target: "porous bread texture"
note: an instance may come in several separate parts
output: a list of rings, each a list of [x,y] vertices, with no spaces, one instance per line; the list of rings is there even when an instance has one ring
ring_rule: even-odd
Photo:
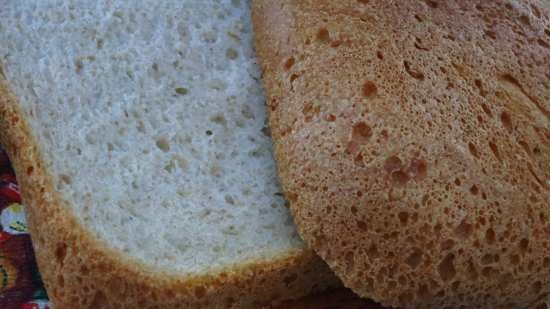
[[[74,214],[101,239],[129,255],[166,270],[192,274],[206,272],[250,259],[265,259],[303,246],[296,232],[277,183],[270,138],[266,133],[264,99],[258,80],[259,74],[252,52],[251,29],[246,1],[102,1],[98,2],[78,1],[62,3],[56,1],[11,2],[2,9],[0,39],[0,53],[7,79],[14,92],[43,152],[45,167],[50,170],[57,189],[74,210]]]
[[[339,284],[323,262],[306,248],[296,232],[278,185],[265,118],[264,100],[252,47],[249,1],[48,1],[5,2],[0,12],[0,140],[10,154],[21,184],[24,201],[28,205],[30,228],[39,266],[50,296],[57,308],[258,308],[287,299],[292,299]]]
[[[548,5],[539,1],[373,1],[256,0],[253,9],[257,50],[263,66],[270,120],[281,181],[301,235],[331,267],[346,285],[363,297],[369,297],[388,305],[405,308],[527,308],[539,303],[550,294],[550,16]]]

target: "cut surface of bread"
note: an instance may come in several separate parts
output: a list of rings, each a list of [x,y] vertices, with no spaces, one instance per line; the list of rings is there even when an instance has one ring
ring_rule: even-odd
[[[528,308],[550,295],[550,13],[547,1],[370,1],[259,0],[254,2],[253,15],[258,55],[263,66],[272,133],[282,185],[301,235],[331,267],[347,286],[363,297],[369,297],[388,305],[406,308]]]
[[[315,289],[322,289],[337,282],[319,259],[305,247],[296,231],[278,185],[269,134],[265,121],[264,98],[252,46],[252,33],[248,1],[12,1],[3,4],[0,13],[0,57],[2,84],[0,106],[1,138],[13,160],[23,189],[23,196],[30,209],[31,230],[40,268],[56,308],[128,308],[132,303],[144,308],[169,305],[173,308],[244,308],[301,296]]]

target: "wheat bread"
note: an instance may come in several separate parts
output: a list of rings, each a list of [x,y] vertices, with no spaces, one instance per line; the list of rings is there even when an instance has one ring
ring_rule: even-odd
[[[256,308],[295,298],[339,284],[326,265],[306,247],[296,232],[278,185],[265,116],[264,98],[252,46],[249,1],[49,1],[10,1],[3,4],[0,13],[0,61],[1,67],[0,138],[15,166],[29,214],[30,229],[40,269],[50,297],[57,308]]]
[[[372,1],[256,0],[253,7],[257,51],[263,67],[272,132],[282,185],[301,235],[331,267],[346,285],[362,296],[372,298],[387,305],[405,308],[529,308],[550,294],[550,14],[547,1]]]

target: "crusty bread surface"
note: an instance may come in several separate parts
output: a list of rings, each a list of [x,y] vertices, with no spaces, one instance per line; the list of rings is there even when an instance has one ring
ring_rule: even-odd
[[[257,308],[296,298],[340,284],[324,263],[305,246],[296,231],[278,185],[269,135],[265,122],[264,98],[253,53],[249,1],[48,1],[5,2],[0,10],[0,140],[13,162],[27,207],[31,234],[40,270],[50,297],[57,309],[91,308]]]
[[[255,0],[252,11],[257,51],[262,65],[280,178],[300,233],[308,243],[329,265],[347,286],[363,297],[372,298],[387,305],[405,308],[531,308],[550,294],[550,12],[547,1],[381,1]]]

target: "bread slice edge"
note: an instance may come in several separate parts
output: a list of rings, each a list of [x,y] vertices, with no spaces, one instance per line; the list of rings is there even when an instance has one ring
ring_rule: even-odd
[[[28,124],[18,106],[17,99],[10,90],[0,68],[0,143],[5,149],[12,161],[21,189],[22,196],[26,206],[30,232],[37,261],[48,294],[57,309],[82,308],[130,308],[134,307],[155,308],[258,308],[301,297],[313,292],[317,292],[340,285],[339,281],[320,258],[307,248],[279,256],[271,260],[245,261],[241,264],[215,273],[192,276],[180,276],[163,272],[141,263],[112,248],[86,231],[55,189],[48,172],[42,163],[41,153]]]

